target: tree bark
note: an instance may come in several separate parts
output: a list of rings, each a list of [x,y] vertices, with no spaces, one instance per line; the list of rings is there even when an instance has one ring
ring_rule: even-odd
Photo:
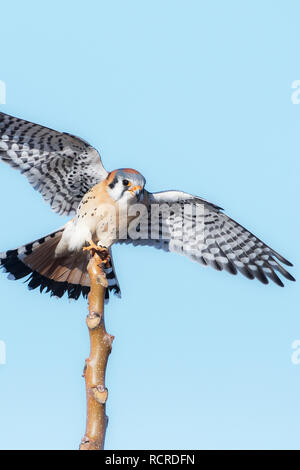
[[[98,252],[94,252],[88,265],[88,272],[90,277],[91,287],[88,299],[89,303],[89,313],[86,320],[89,332],[90,340],[90,353],[89,358],[85,361],[84,375],[86,387],[87,412],[86,423],[86,431],[80,445],[80,450],[103,450],[108,418],[106,415],[106,403],[108,395],[108,391],[105,385],[105,374],[109,354],[110,354],[114,337],[110,335],[106,332],[104,320],[104,312],[105,282],[103,282],[103,277],[102,260]]]

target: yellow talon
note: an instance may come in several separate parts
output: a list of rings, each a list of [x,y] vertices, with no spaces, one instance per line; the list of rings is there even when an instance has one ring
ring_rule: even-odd
[[[90,245],[89,246],[83,247],[83,251],[88,251],[93,250],[98,251],[99,247],[95,244],[93,240],[90,240],[89,244],[90,242]]]
[[[98,255],[101,261],[105,266],[105,267],[109,267],[109,262],[111,258],[107,248],[94,244],[96,243],[92,240],[90,240],[89,243],[90,243],[89,246],[83,247],[83,251],[92,251],[93,256],[95,254],[97,254]]]

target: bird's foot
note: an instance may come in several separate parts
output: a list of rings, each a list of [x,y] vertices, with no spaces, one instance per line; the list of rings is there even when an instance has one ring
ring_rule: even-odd
[[[96,280],[96,284],[100,284],[107,289],[108,283],[105,271],[104,272],[103,266],[105,262],[105,258],[103,261],[103,251],[98,249],[100,248],[92,242],[89,246],[83,248],[83,251],[89,251],[91,255],[91,258],[88,265],[88,271],[91,278],[91,272]]]
[[[83,251],[90,251],[93,257],[96,254],[100,259],[103,265],[107,268],[110,266],[110,261],[111,257],[107,248],[100,245],[95,244],[94,240],[90,240],[88,246],[83,247]]]
[[[93,240],[90,240],[88,246],[83,247],[83,251],[91,251],[93,255],[94,254],[93,251],[96,252],[98,251],[98,247],[94,242]]]

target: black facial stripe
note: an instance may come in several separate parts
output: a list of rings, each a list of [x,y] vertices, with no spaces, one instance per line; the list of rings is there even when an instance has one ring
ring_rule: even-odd
[[[118,180],[116,176],[115,176],[113,180],[109,185],[110,188],[113,189]]]

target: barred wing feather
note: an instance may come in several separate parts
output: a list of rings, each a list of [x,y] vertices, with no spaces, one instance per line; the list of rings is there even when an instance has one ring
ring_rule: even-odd
[[[74,213],[81,199],[90,188],[106,177],[107,173],[102,164],[99,153],[86,142],[78,137],[65,133],[58,132],[52,129],[4,114],[0,112],[0,159],[25,175],[34,188],[40,192],[45,200],[49,203],[54,211],[62,215],[69,215]]]
[[[148,213],[147,224],[140,223],[139,230],[139,238],[130,238],[121,242],[133,243],[135,245],[147,245],[188,256],[192,260],[200,263],[205,266],[211,266],[220,271],[225,270],[232,274],[240,272],[249,279],[257,278],[261,282],[267,285],[270,279],[278,285],[283,287],[284,285],[278,274],[294,282],[293,276],[281,265],[293,266],[291,263],[242,226],[222,212],[221,208],[198,197],[178,191],[168,191],[159,193],[148,193],[146,198]],[[153,207],[158,205],[170,205],[171,211],[164,218],[163,211],[157,214],[157,210],[153,211]],[[153,232],[153,225],[157,226]]]

